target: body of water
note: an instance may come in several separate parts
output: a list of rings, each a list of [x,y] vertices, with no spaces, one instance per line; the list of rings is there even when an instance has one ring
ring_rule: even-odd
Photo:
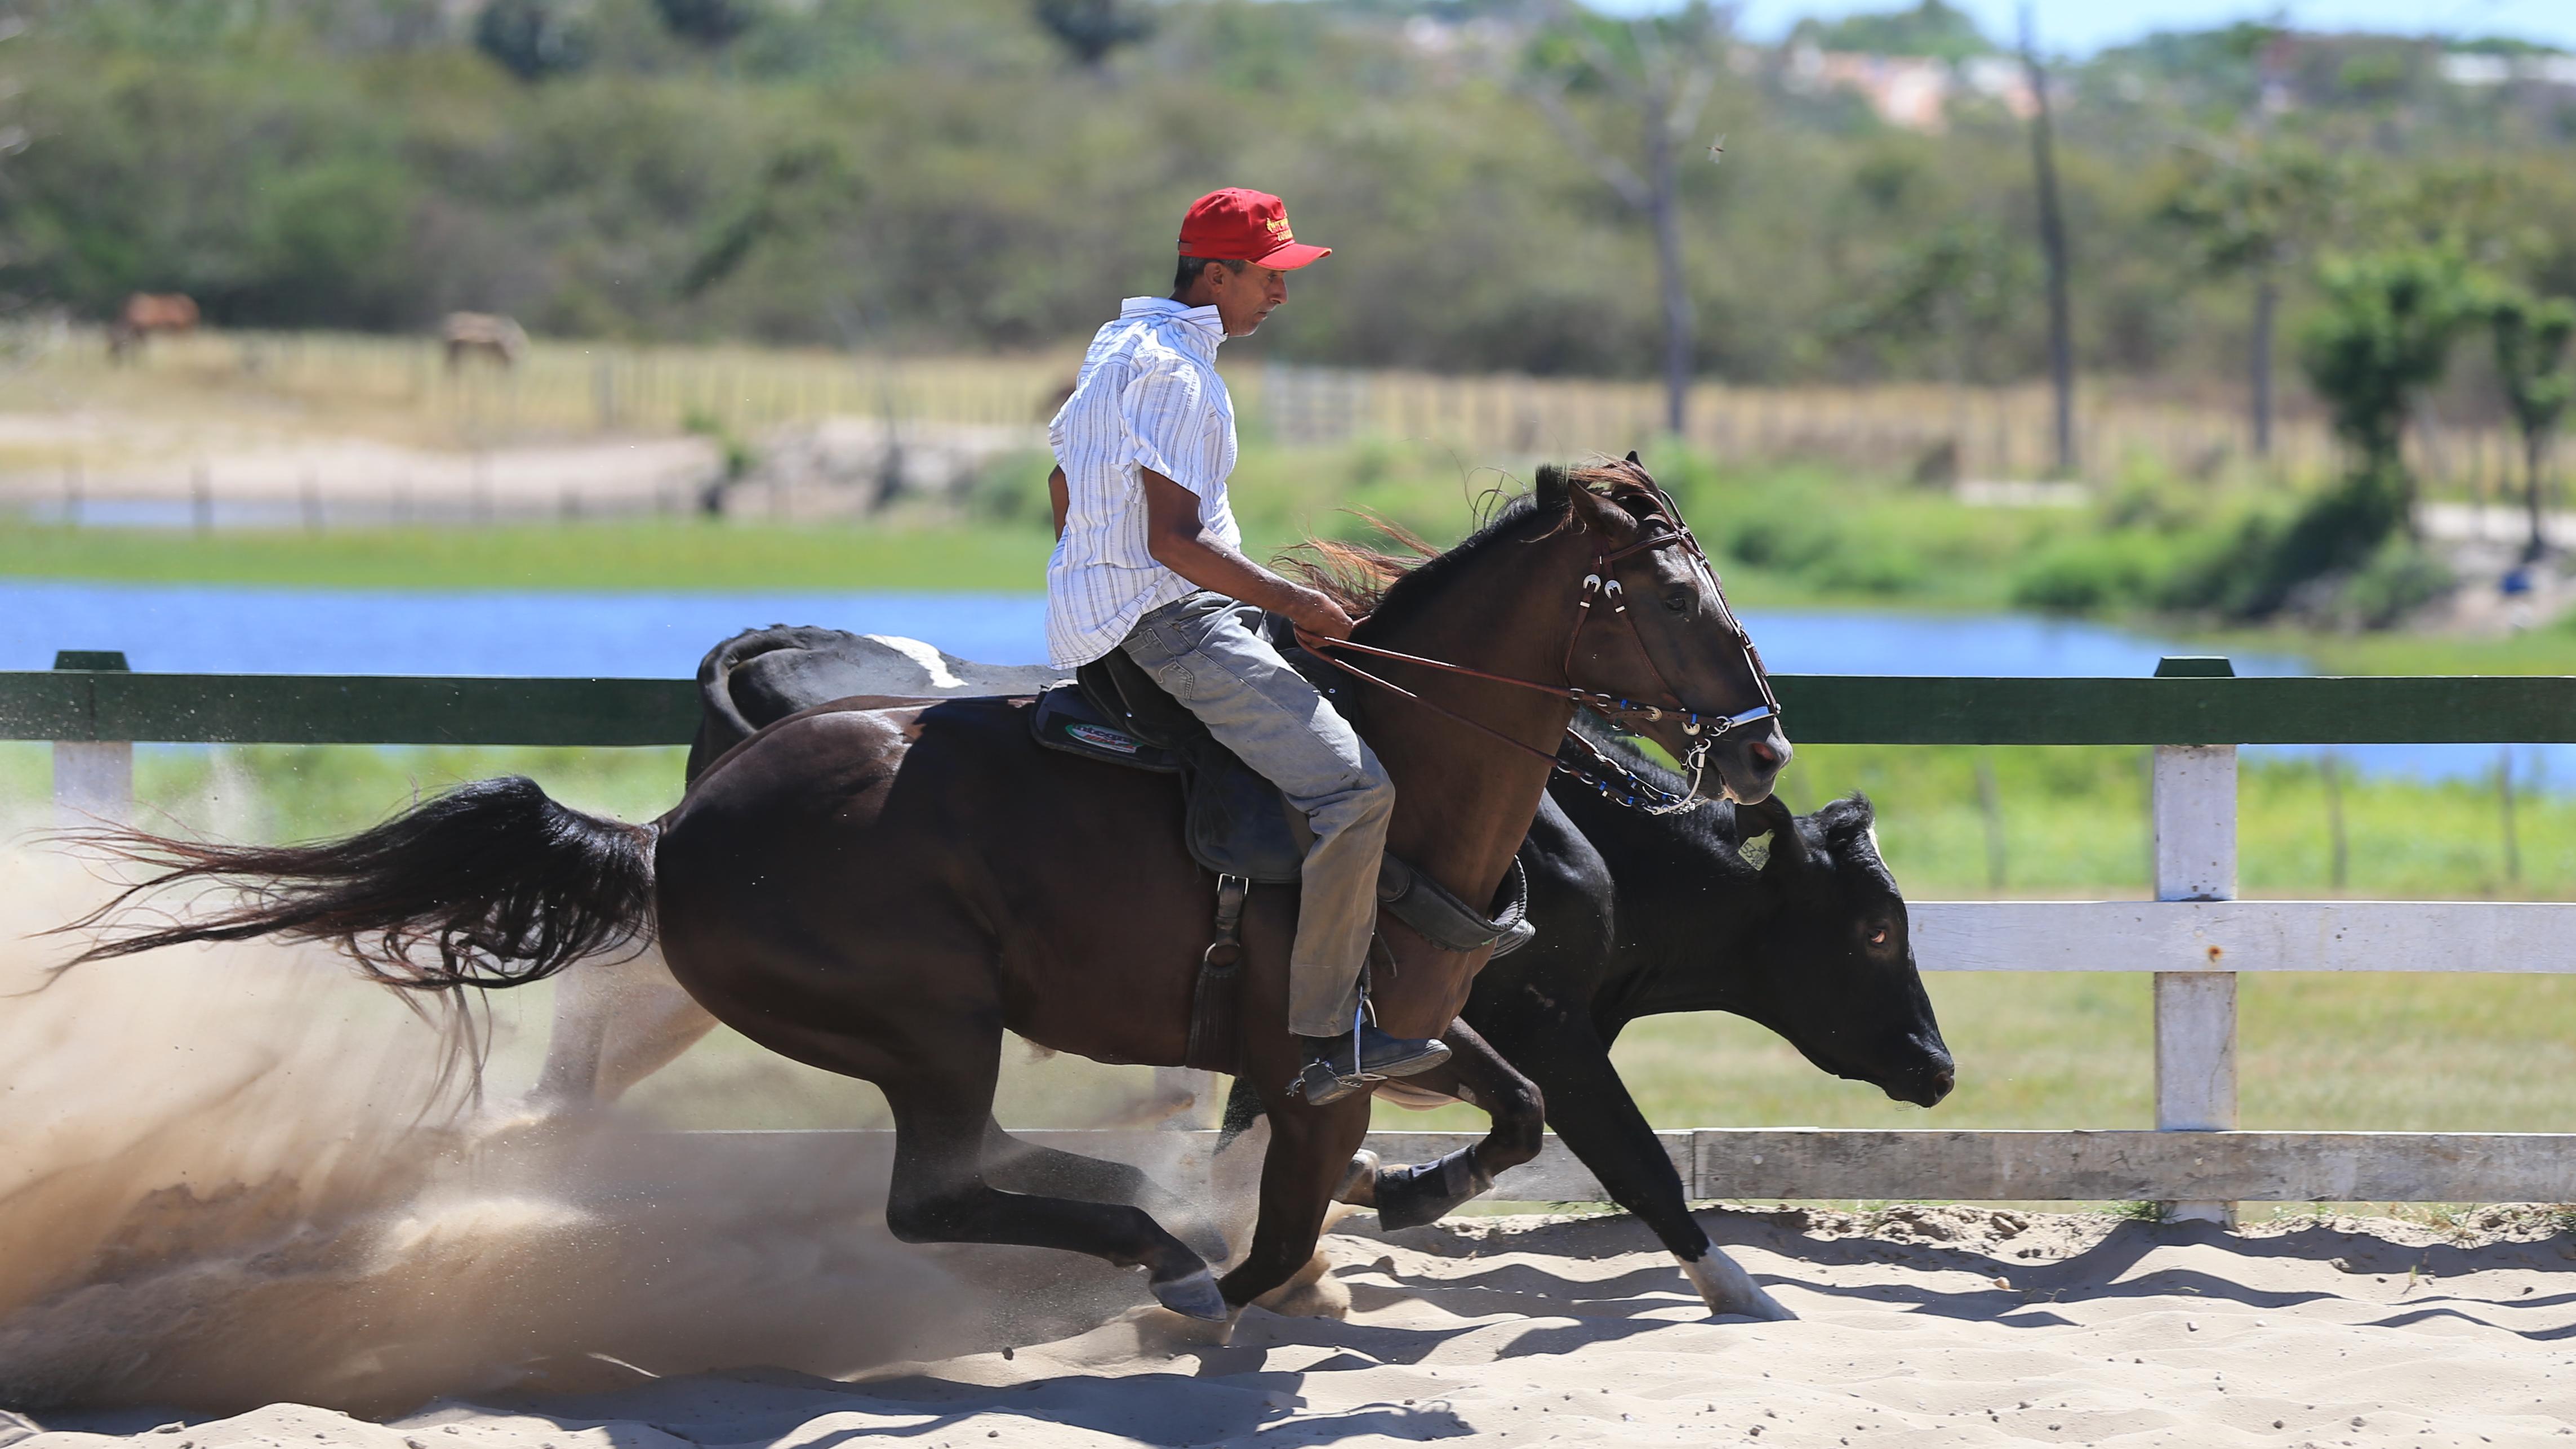
[[[158,672],[687,677],[713,644],[744,629],[774,624],[810,624],[919,638],[961,657],[999,664],[1043,660],[1043,598],[1032,594],[851,592],[687,593],[434,592],[0,582],[0,670],[46,670],[58,649],[122,649],[134,669]],[[2199,652],[2185,644],[2096,624],[2020,616],[1764,610],[1745,614],[1769,664],[1783,673],[2060,677],[2148,675],[2167,654]],[[2452,778],[2487,774],[2497,766],[2495,746],[2348,746],[2341,755],[2360,770]],[[2517,747],[2516,772],[2526,779],[2576,782],[2576,745]],[[2238,673],[2278,675],[2310,672],[2294,655],[2236,656]],[[2303,755],[2296,747],[2257,747],[2248,754]]]

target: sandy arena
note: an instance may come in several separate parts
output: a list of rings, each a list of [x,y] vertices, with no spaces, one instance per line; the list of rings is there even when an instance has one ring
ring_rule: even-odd
[[[230,948],[87,967],[0,1010],[8,1109],[0,1118],[0,1445],[63,1449],[127,1437],[159,1449],[355,1444],[381,1449],[648,1449],[676,1444],[830,1446],[877,1434],[920,1449],[996,1446],[1378,1444],[1479,1436],[1495,1444],[1954,1445],[2456,1445],[2561,1443],[2576,1420],[2576,1239],[2546,1210],[2490,1210],[2445,1233],[2362,1219],[2288,1225],[2243,1236],[2102,1217],[1900,1207],[1871,1217],[1751,1208],[1709,1211],[1709,1228],[1801,1321],[1710,1321],[1666,1255],[1627,1217],[1474,1219],[1380,1237],[1361,1213],[1325,1241],[1331,1270],[1299,1294],[1321,1317],[1246,1311],[1227,1344],[1145,1302],[1134,1274],[1041,1251],[905,1247],[877,1221],[882,1182],[791,1141],[712,1173],[666,1135],[611,1121],[568,1141],[505,1140],[422,1123],[437,1061],[429,1033],[322,953]],[[82,890],[24,861],[12,899],[58,909]],[[30,952],[0,988],[31,986],[44,952]]]

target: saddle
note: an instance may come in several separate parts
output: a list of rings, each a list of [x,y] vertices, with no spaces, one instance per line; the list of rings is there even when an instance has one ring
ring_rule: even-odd
[[[1029,712],[1031,736],[1043,747],[1126,768],[1178,775],[1185,799],[1184,838],[1195,861],[1218,876],[1216,937],[1203,958],[1195,996],[1187,1065],[1232,1074],[1237,1069],[1238,926],[1249,885],[1296,883],[1305,851],[1303,824],[1276,787],[1216,741],[1201,721],[1120,650],[1039,691]],[[805,708],[880,689],[853,685],[882,676],[890,646],[878,639],[818,628],[780,626],[738,636],[711,651],[700,667],[703,718],[690,773],[752,731]],[[1382,908],[1443,949],[1465,953],[1491,945],[1497,958],[1524,944],[1536,933],[1526,918],[1528,882],[1516,857],[1487,914],[1471,906],[1391,853],[1382,860],[1377,892]],[[1347,687],[1324,661],[1276,636],[1286,660],[1331,699]],[[1022,675],[954,660],[951,674]],[[938,693],[983,693],[963,687]]]

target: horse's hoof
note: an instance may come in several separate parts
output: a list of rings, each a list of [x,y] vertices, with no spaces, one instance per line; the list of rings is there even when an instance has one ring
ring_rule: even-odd
[[[1206,1268],[1202,1267],[1178,1278],[1152,1280],[1149,1285],[1154,1297],[1166,1308],[1192,1318],[1212,1322],[1226,1322],[1233,1314],[1213,1276]]]

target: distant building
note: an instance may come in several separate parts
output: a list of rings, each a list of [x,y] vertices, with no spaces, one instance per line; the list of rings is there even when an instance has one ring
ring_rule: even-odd
[[[2020,61],[2004,55],[1975,55],[1955,64],[1935,58],[1821,50],[1801,44],[1788,51],[1782,79],[1790,89],[1810,94],[1842,90],[1860,95],[1886,124],[1920,132],[1937,134],[1947,128],[1947,107],[1954,98],[1973,95],[1997,101],[2019,119],[2036,114],[2036,100]]]
[[[2495,87],[2517,82],[2576,87],[2576,55],[2533,53],[2514,55],[2473,52],[2449,52],[2440,57],[2440,74],[2447,83],[2464,87]]]

